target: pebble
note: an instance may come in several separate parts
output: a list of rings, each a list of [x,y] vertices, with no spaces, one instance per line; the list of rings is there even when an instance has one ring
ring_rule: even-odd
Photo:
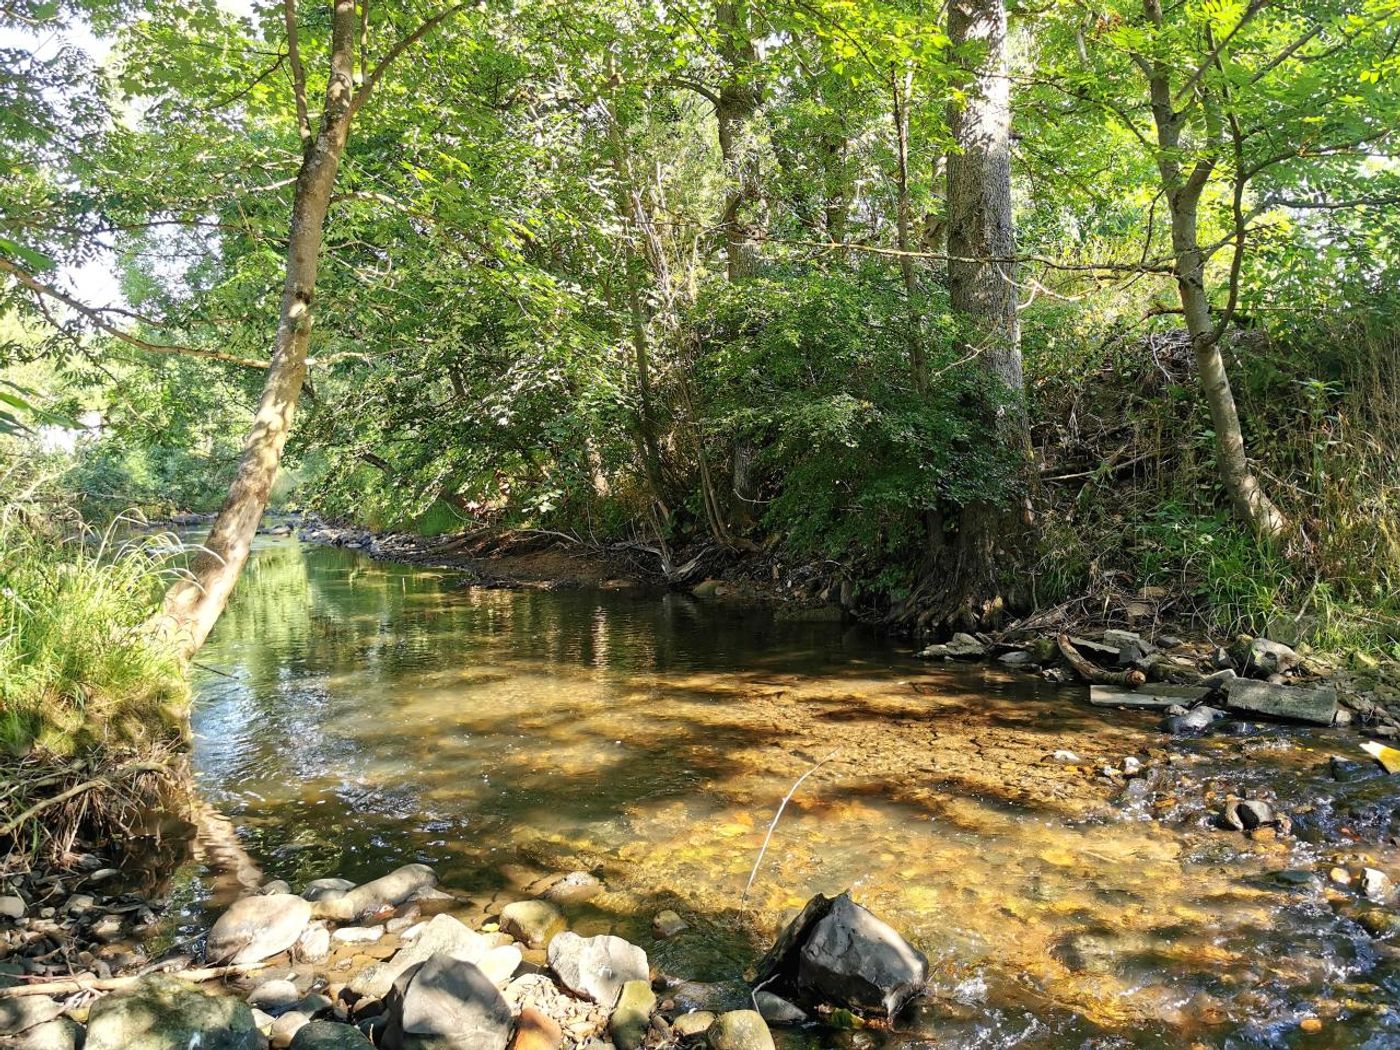
[[[655,936],[660,939],[669,939],[689,928],[688,924],[674,911],[667,909],[657,914],[652,920],[652,930]]]
[[[26,910],[25,902],[19,896],[2,896],[0,900],[0,917],[16,920],[24,917]]]
[[[332,942],[343,944],[354,944],[373,943],[378,941],[385,935],[385,928],[381,926],[363,927],[350,926],[337,929],[331,936]]]

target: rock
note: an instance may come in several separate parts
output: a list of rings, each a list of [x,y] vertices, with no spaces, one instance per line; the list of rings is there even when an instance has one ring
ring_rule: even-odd
[[[291,887],[289,883],[284,880],[278,879],[264,884],[258,888],[257,893],[261,895],[287,894],[291,893]]]
[[[1336,885],[1344,887],[1349,887],[1352,881],[1351,874],[1344,868],[1340,866],[1334,866],[1329,871],[1329,880]]]
[[[312,1021],[299,1029],[292,1041],[289,1050],[366,1050],[372,1046],[369,1040],[355,1027],[332,1021]]]
[[[924,990],[928,973],[927,958],[907,943],[897,932],[851,899],[848,891],[836,897],[814,896],[786,929],[758,966],[756,981],[763,984],[778,976],[815,1002],[825,1002],[857,1010],[880,1011],[893,1017],[910,999]]]
[[[1233,668],[1228,667],[1216,671],[1201,680],[1200,686],[1212,692],[1219,691],[1228,687],[1229,683],[1238,677]]]
[[[565,930],[552,939],[548,948],[548,963],[560,981],[568,990],[610,1008],[628,981],[650,979],[646,953],[640,948],[619,937],[604,935],[586,938]]]
[[[97,1001],[89,1013],[85,1050],[189,1050],[192,1046],[204,1050],[258,1050],[261,1041],[249,1006],[235,997],[209,995],[177,979],[163,975],[149,975],[132,986]]]
[[[412,864],[403,866],[380,878],[356,887],[339,896],[324,896],[313,904],[315,916],[340,921],[351,921],[403,903],[423,891],[432,889],[436,884],[436,875],[429,866],[421,864]]]
[[[1234,669],[1234,661],[1227,649],[1223,647],[1216,647],[1210,654],[1210,665],[1217,670]]]
[[[564,1037],[563,1032],[558,1023],[535,1007],[524,1007],[516,1019],[516,1026],[508,1050],[559,1050],[563,1043]]]
[[[1090,686],[1089,702],[1096,706],[1107,706],[1167,709],[1174,705],[1183,705],[1203,699],[1212,691],[1203,687],[1184,686],[1159,683],[1151,683],[1133,689],[1122,686],[1094,684]]]
[[[590,873],[585,871],[572,871],[554,883],[541,895],[546,899],[555,903],[566,904],[580,903],[591,899],[604,892],[605,887],[601,881]]]
[[[274,979],[263,982],[253,989],[246,1000],[250,1008],[262,1011],[275,1017],[292,1009],[300,1003],[303,995],[289,979]]]
[[[246,897],[234,903],[215,923],[207,936],[206,957],[212,962],[241,964],[257,962],[291,948],[298,940],[311,918],[312,905],[299,897],[288,894]]]
[[[109,944],[121,939],[125,932],[123,923],[119,915],[109,914],[103,916],[89,927],[89,935],[95,939],[105,944]]]
[[[672,1022],[672,1032],[681,1039],[690,1039],[703,1036],[716,1019],[716,1015],[709,1011],[694,1011],[678,1015]]]
[[[986,646],[972,635],[964,633],[956,633],[948,643],[930,645],[916,655],[922,659],[978,659],[985,655]]]
[[[522,962],[523,956],[520,948],[513,944],[494,947],[476,961],[475,965],[497,986],[502,987],[509,982]]]
[[[386,1022],[380,1045],[387,1050],[505,1050],[510,1039],[513,1021],[511,1010],[498,989],[475,965],[444,955],[436,955],[400,974],[386,1000]]]
[[[1175,735],[1202,732],[1214,722],[1224,717],[1224,712],[1207,705],[1200,705],[1183,715],[1170,715],[1163,721],[1162,729]]]
[[[27,909],[24,900],[17,896],[16,895],[0,896],[0,917],[12,920],[17,920],[24,917]]]
[[[1105,645],[1120,651],[1130,646],[1138,648],[1145,655],[1156,651],[1156,646],[1142,638],[1140,634],[1135,632],[1116,629],[1109,629],[1104,631],[1102,640]]]
[[[63,1013],[63,1005],[48,998],[40,996],[26,996],[24,997],[0,1000],[0,1035],[11,1035],[20,1033],[39,1025],[52,1021]]]
[[[319,992],[310,992],[298,1002],[296,1009],[307,1016],[312,1018],[332,1010],[335,1002],[328,996]]]
[[[657,914],[652,921],[652,932],[659,939],[668,939],[675,936],[689,928],[688,924],[674,911],[667,909]]]
[[[1036,663],[1034,655],[1026,650],[1012,650],[997,656],[997,662],[1007,667],[1028,667]]]
[[[1142,772],[1143,766],[1141,760],[1134,756],[1127,756],[1123,759],[1122,766],[1122,770],[1124,775],[1129,777],[1138,775]]]
[[[1275,816],[1270,806],[1262,801],[1252,800],[1245,800],[1238,803],[1238,813],[1245,829],[1249,830],[1271,824],[1275,822]]]
[[[1360,881],[1360,887],[1363,894],[1369,899],[1376,901],[1385,901],[1394,893],[1394,887],[1390,878],[1383,872],[1375,868],[1367,867],[1362,870]]]
[[[299,1011],[289,1011],[276,1018],[268,1035],[271,1047],[275,1050],[286,1050],[292,1043],[297,1033],[310,1022],[310,1018]]]
[[[797,1025],[805,1023],[808,1019],[808,1015],[794,1004],[774,994],[761,990],[754,993],[754,1001],[761,1016],[769,1025]]]
[[[82,1044],[83,1034],[82,1028],[70,1018],[62,1017],[36,1026],[9,1040],[5,1044],[9,1050],[76,1050]]]
[[[364,944],[377,942],[384,936],[385,930],[383,926],[362,927],[355,926],[337,928],[331,935],[331,942],[341,944]]]
[[[316,925],[307,928],[300,936],[295,947],[295,955],[301,959],[310,962],[321,962],[329,955],[331,943],[331,933],[323,926]]]
[[[551,939],[566,928],[565,918],[554,905],[544,900],[525,900],[508,904],[501,912],[501,926],[508,933],[531,948],[545,948]]]
[[[1228,706],[1234,710],[1327,726],[1333,725],[1338,708],[1337,692],[1332,686],[1304,686],[1284,685],[1239,678],[1229,681],[1226,686]]]
[[[1301,659],[1293,649],[1286,645],[1263,638],[1255,638],[1249,644],[1245,655],[1244,672],[1261,678],[1274,674],[1281,674],[1296,668],[1301,664]]]
[[[311,902],[343,896],[355,886],[353,882],[339,878],[324,878],[311,881],[303,888],[301,896]]]
[[[705,1011],[717,1015],[729,1011],[747,1008],[752,1005],[752,992],[748,985],[740,981],[708,982],[684,981],[668,989],[667,998],[673,1009],[680,1012]]]
[[[609,1032],[617,1050],[638,1050],[647,1034],[651,1017],[656,1005],[656,998],[648,980],[630,980],[623,986],[620,997],[609,1021]]]
[[[716,1018],[706,1033],[706,1038],[710,1050],[775,1050],[772,1036],[760,1013],[752,1010],[726,1012]]]
[[[369,967],[354,976],[347,986],[355,995],[382,998],[387,994],[397,978],[408,969],[440,953],[461,961],[475,963],[490,950],[489,942],[480,934],[470,929],[450,915],[441,914],[424,924],[421,931],[408,946],[400,950],[392,959]]]

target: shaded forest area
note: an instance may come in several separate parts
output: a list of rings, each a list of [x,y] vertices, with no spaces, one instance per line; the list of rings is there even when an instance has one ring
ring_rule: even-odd
[[[681,585],[749,558],[777,578],[802,568],[803,590],[925,636],[1054,606],[1111,621],[1161,615],[1206,631],[1288,632],[1335,648],[1395,646],[1400,410],[1396,395],[1397,8],[1393,0],[1046,3],[765,3],[427,5],[78,3],[7,7],[0,231],[10,492],[68,494],[87,518],[223,509],[192,576],[173,585],[164,623],[197,649],[223,607],[268,501],[383,530],[535,529],[647,553],[658,574]],[[34,456],[34,433],[87,421],[72,450]]]

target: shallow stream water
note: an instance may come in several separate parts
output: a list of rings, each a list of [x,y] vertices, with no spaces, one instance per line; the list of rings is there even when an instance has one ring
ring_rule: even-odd
[[[1360,758],[1353,735],[1270,726],[1235,726],[1205,740],[1177,741],[1158,733],[1155,715],[1090,708],[1082,691],[988,668],[929,667],[861,628],[793,622],[671,593],[462,589],[452,575],[283,540],[262,542],[205,651],[194,719],[196,773],[205,796],[227,815],[269,877],[367,879],[412,859],[434,865],[445,886],[466,895],[462,917],[480,922],[547,875],[587,868],[608,888],[569,916],[579,933],[613,931],[644,945],[658,971],[705,982],[738,979],[809,895],[847,889],[930,956],[932,994],[890,1031],[815,1031],[788,1037],[788,1046],[1067,1047],[1400,1047],[1400,963],[1385,933],[1394,914],[1326,882],[1333,861],[1370,861],[1400,879],[1392,822],[1399,790],[1361,765],[1346,783],[1331,772],[1330,756]],[[1270,799],[1293,815],[1295,835],[1269,842],[1211,828],[1209,818],[1229,792]],[[776,805],[798,777],[825,758],[787,808],[747,897],[743,893]],[[649,920],[664,907],[678,911],[692,927],[671,941],[654,941]],[[1143,762],[1142,777],[1117,776],[1127,755]]]

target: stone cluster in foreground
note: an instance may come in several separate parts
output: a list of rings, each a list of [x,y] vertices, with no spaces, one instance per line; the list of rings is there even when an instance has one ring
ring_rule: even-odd
[[[335,879],[316,880],[295,893],[285,883],[271,883],[227,908],[206,935],[203,973],[155,972],[117,982],[101,996],[55,997],[0,989],[0,1043],[23,1050],[364,1050],[638,1050],[683,1044],[720,1050],[772,1050],[770,1025],[803,1025],[830,1009],[891,1017],[926,986],[928,961],[893,930],[845,895],[812,898],[760,965],[756,984],[682,982],[654,973],[644,948],[613,935],[582,936],[568,929],[563,912],[547,898],[513,902],[478,931],[450,914],[456,898],[438,889],[431,868],[409,864],[362,886]],[[662,912],[652,924],[657,939],[683,934],[687,924],[675,912]],[[580,871],[559,883],[575,895],[601,890],[595,879]]]

